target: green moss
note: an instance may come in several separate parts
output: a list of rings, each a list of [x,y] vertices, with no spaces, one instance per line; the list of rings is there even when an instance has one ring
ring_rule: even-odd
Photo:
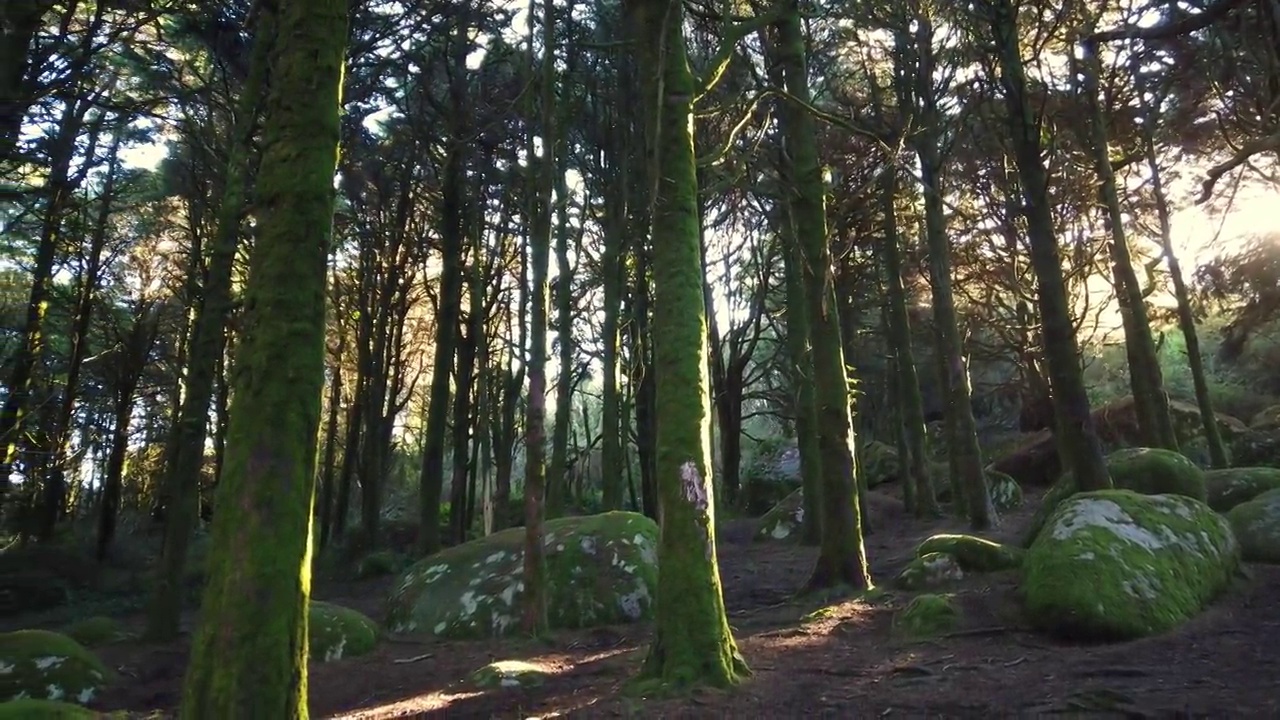
[[[126,635],[116,620],[103,616],[95,616],[79,620],[67,626],[64,630],[64,634],[86,647],[93,647],[110,644],[123,639]]]
[[[1026,554],[1022,587],[1029,616],[1035,626],[1060,635],[1084,639],[1129,639],[1168,631],[1197,613],[1224,588],[1239,561],[1239,547],[1225,519],[1197,500],[1173,494],[1144,495],[1128,490],[1106,490],[1078,494],[1060,504]]]
[[[99,714],[78,705],[57,701],[29,699],[23,699],[0,703],[0,720],[75,720],[97,718]]]
[[[912,559],[895,578],[894,585],[899,588],[907,590],[917,590],[937,587],[957,581],[964,577],[964,572],[956,558],[947,553],[931,552]]]
[[[1225,514],[1240,544],[1242,556],[1245,561],[1268,563],[1280,563],[1280,489],[1267,491],[1252,499],[1238,505]]]
[[[796,542],[801,539],[805,508],[803,496],[803,487],[794,491],[772,508],[762,517],[754,537],[756,541],[782,540]]]
[[[578,628],[643,620],[652,617],[653,599],[657,581],[657,526],[652,520],[636,513],[614,511],[597,515],[560,518],[546,522],[544,540],[548,582],[548,615],[551,628]],[[515,528],[447,549],[419,562],[406,571],[389,599],[386,626],[392,633],[423,632],[443,637],[472,638],[504,636],[518,627],[523,589],[523,561],[524,529]]]
[[[0,701],[24,699],[66,700],[83,704],[89,702],[112,679],[112,675],[97,657],[74,640],[62,634],[41,630],[21,630],[0,635]]]
[[[954,630],[961,618],[961,613],[948,596],[935,594],[922,594],[913,598],[907,606],[894,615],[893,630],[896,634],[915,639],[933,637]]]
[[[491,689],[500,688],[524,688],[542,685],[550,674],[541,666],[528,662],[515,660],[493,662],[473,672],[470,678],[472,683],[481,688]]]
[[[1236,467],[1224,469],[1206,471],[1205,478],[1209,506],[1219,512],[1225,512],[1268,491],[1280,488],[1280,468],[1258,467]]]
[[[372,620],[355,610],[324,602],[312,601],[309,607],[309,656],[314,661],[326,662],[365,654],[373,649],[377,643],[379,635],[378,627]]]
[[[1020,565],[1024,551],[1020,548],[1008,546],[975,536],[959,534],[939,534],[926,539],[917,547],[916,554],[917,558],[936,553],[944,553],[952,556],[962,570],[969,572],[990,572],[1011,569]]]

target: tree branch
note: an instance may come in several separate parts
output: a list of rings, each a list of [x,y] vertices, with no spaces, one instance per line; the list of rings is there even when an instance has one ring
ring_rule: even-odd
[[[1150,40],[1161,40],[1189,34],[1205,28],[1228,14],[1234,9],[1244,4],[1246,0],[1221,0],[1201,12],[1176,21],[1145,28],[1129,26],[1096,33],[1085,39],[1090,42],[1104,42],[1125,39]]]

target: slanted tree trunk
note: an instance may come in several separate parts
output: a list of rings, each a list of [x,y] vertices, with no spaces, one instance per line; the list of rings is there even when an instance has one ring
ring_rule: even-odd
[[[258,235],[245,292],[245,334],[238,347],[225,471],[222,480],[199,628],[194,638],[180,711],[183,718],[274,717],[307,718],[308,616],[315,453],[324,377],[326,268],[333,217],[343,66],[346,50],[348,3],[343,0],[280,0],[278,33],[272,55],[271,87],[264,104],[263,153],[257,181]]]
[[[1117,298],[1122,311],[1129,362],[1130,381],[1141,437],[1148,446],[1178,450],[1178,443],[1166,394],[1158,355],[1152,334],[1141,286],[1136,275],[1128,245],[1117,183],[1111,159],[1106,117],[1102,105],[1099,86],[1100,64],[1095,41],[1087,40],[1082,43],[1080,65],[1083,91],[1090,114],[1088,125],[1091,148],[1107,225],[1111,235],[1110,252],[1117,283]]]
[[[653,357],[656,403],[656,477],[661,508],[660,564],[663,568],[657,593],[655,635],[641,674],[665,683],[677,685],[706,684],[721,686],[733,685],[748,672],[727,623],[716,556],[714,495],[709,448],[711,403],[707,362],[706,318],[699,239],[698,192],[691,103],[695,88],[686,53],[683,4],[677,0],[628,0],[627,7],[634,24],[640,61],[655,71],[643,88],[645,122],[652,161],[648,177],[653,187],[651,224],[654,280]]]
[[[1112,487],[1101,444],[1092,420],[1087,392],[1085,387],[1049,201],[1047,175],[1042,155],[1041,128],[1027,86],[1020,48],[1016,7],[1011,0],[986,0],[985,9],[996,50],[1011,137],[1024,203],[1022,210],[1027,219],[1031,263],[1038,282],[1038,298],[1046,360],[1053,394],[1059,448],[1065,469],[1072,471],[1083,491]]]
[[[795,0],[788,0],[787,13],[777,23],[779,61],[782,65],[786,88],[794,100],[783,103],[781,118],[787,155],[791,164],[788,174],[792,184],[789,205],[797,247],[804,258],[803,284],[812,356],[818,442],[823,476],[821,537],[820,554],[805,589],[812,591],[843,585],[858,588],[870,587],[871,580],[863,542],[861,516],[852,449],[852,424],[850,414],[850,393],[846,375],[825,211],[825,191],[816,145],[814,121],[806,106],[810,99],[805,54],[805,41],[800,22],[799,6]]]

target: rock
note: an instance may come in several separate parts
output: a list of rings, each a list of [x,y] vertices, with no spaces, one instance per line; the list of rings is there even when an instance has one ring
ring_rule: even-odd
[[[1265,492],[1252,499],[1235,506],[1225,514],[1241,546],[1242,559],[1252,562],[1271,563],[1280,563],[1280,489]]]
[[[89,720],[100,717],[99,714],[75,704],[48,700],[23,699],[0,703],[0,720]]]
[[[1008,546],[975,536],[960,534],[938,534],[925,539],[916,549],[916,558],[922,558],[927,555],[941,553],[951,556],[964,572],[990,572],[1011,569],[1020,566],[1024,552],[1022,548]]]
[[[640,621],[651,618],[658,574],[658,526],[650,519],[635,512],[611,512],[589,516],[567,517],[548,521],[544,528],[549,624],[552,629],[570,629]],[[500,637],[518,628],[523,592],[523,529],[515,528],[444,550],[413,565],[403,574],[389,600],[386,626],[392,633],[422,632],[441,637],[464,638]]]
[[[798,447],[794,441],[777,442],[771,441],[758,443],[755,458],[743,473],[743,491],[742,502],[744,512],[750,516],[762,515],[800,487],[802,482]]]
[[[1178,494],[1204,501],[1207,497],[1204,479],[1204,471],[1180,454],[1164,449],[1138,448],[1125,448],[1112,453],[1106,457],[1108,472],[1115,487],[1150,495],[1168,493]],[[1022,546],[1029,546],[1050,516],[1061,502],[1078,492],[1078,487],[1072,474],[1062,476],[1042,499],[1042,504],[1033,517]]]
[[[493,662],[473,672],[471,676],[471,682],[478,687],[487,689],[504,688],[522,688],[533,687],[543,684],[550,674],[541,666],[523,661],[509,660]]]
[[[378,625],[368,617],[352,609],[320,601],[311,601],[309,608],[309,645],[310,657],[313,661],[327,662],[366,654],[376,646],[379,636]]]
[[[1021,485],[1049,485],[1056,481],[1062,473],[1062,465],[1052,433],[1046,430],[1030,436],[1022,445],[1003,457],[996,458],[989,467],[1012,476]],[[1107,451],[1138,446],[1142,441],[1138,429],[1133,397],[1124,397],[1094,410],[1091,415],[1097,433]],[[1198,407],[1179,401],[1170,401],[1170,408],[1180,445],[1190,445],[1203,434]],[[1229,416],[1217,414],[1218,427],[1224,441],[1228,443],[1246,429],[1242,422]]]
[[[961,613],[947,596],[935,594],[922,594],[913,598],[904,609],[895,614],[893,621],[893,631],[904,636],[918,639],[937,636],[953,630],[958,624],[961,618]]]
[[[95,647],[109,644],[120,641],[128,636],[114,619],[103,616],[95,616],[76,621],[64,628],[63,633],[85,647]]]
[[[757,541],[778,540],[796,540],[800,538],[804,516],[803,489],[797,489],[768,511],[761,520],[753,539]]]
[[[1058,507],[1024,557],[1022,587],[1028,616],[1035,626],[1052,633],[1077,639],[1123,640],[1152,635],[1172,629],[1201,611],[1227,584],[1239,562],[1240,548],[1226,520],[1200,501],[1174,494],[1145,495],[1129,490],[1105,490],[1074,495]]]
[[[897,480],[900,466],[899,457],[896,448],[880,441],[872,440],[858,445],[858,471],[865,480],[867,488],[873,488],[879,485]]]
[[[111,673],[94,654],[66,635],[42,630],[20,630],[0,635],[0,701],[27,699],[51,700],[87,704],[111,679]]]
[[[893,584],[897,587],[906,590],[919,590],[940,587],[963,579],[964,572],[956,558],[948,553],[932,552],[917,557],[910,561],[896,577]]]
[[[1250,429],[1263,431],[1280,429],[1280,405],[1274,405],[1263,410],[1258,413],[1250,420],[1249,425]]]
[[[364,579],[394,574],[403,569],[404,564],[400,556],[389,550],[381,550],[370,553],[358,562],[356,574],[359,579]]]
[[[1270,490],[1280,488],[1280,468],[1260,467],[1234,467],[1225,469],[1213,470],[1205,472],[1205,481],[1209,506],[1219,512],[1225,512]]]
[[[1255,466],[1280,467],[1280,429],[1251,429],[1240,434],[1232,441],[1230,453],[1234,464],[1240,466]]]
[[[993,505],[998,512],[1003,513],[1016,509],[1022,505],[1024,498],[1021,488],[1013,478],[1007,474],[992,470],[987,470],[985,474],[988,484]]]

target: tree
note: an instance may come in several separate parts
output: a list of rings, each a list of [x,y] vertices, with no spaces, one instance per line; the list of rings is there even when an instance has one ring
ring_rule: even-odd
[[[643,88],[648,145],[652,162],[648,176],[652,184],[653,362],[656,384],[656,473],[661,509],[660,575],[657,599],[655,636],[642,675],[676,685],[703,683],[719,686],[734,685],[748,670],[736,647],[725,614],[716,554],[713,487],[710,458],[710,403],[705,305],[702,283],[697,178],[692,131],[692,100],[697,88],[686,56],[683,3],[678,0],[628,0],[628,11],[632,14],[642,66],[655,69]]]
[[[315,452],[324,375],[325,291],[328,246],[332,226],[343,66],[346,48],[348,3],[342,0],[280,0],[278,32],[272,58],[271,87],[264,104],[263,153],[257,183],[259,230],[245,292],[245,330],[235,358],[233,398],[224,469],[202,610],[185,682],[180,716],[191,718],[258,717],[307,718],[308,615]]]

